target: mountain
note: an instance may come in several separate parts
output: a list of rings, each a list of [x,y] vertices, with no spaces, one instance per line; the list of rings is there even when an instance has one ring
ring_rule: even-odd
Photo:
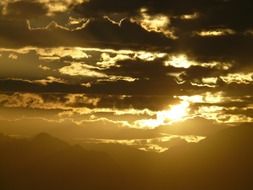
[[[25,139],[11,138],[0,134],[0,190],[30,190],[34,189],[39,190],[45,189],[50,190],[67,190],[72,189],[79,190],[83,189],[96,190],[116,190],[120,189],[127,190],[137,190],[141,189],[150,190],[165,190],[169,189],[176,190],[222,190],[227,189],[232,190],[253,189],[253,182],[252,178],[253,174],[253,128],[248,126],[228,128],[211,135],[206,139],[198,143],[183,144],[172,148],[161,154],[141,151],[121,145],[105,144],[96,145],[94,144],[70,145],[47,134],[40,134],[33,138],[29,139]]]
[[[53,190],[57,189],[61,190],[76,189],[117,189],[123,182],[122,174],[119,168],[112,159],[104,153],[92,151],[87,151],[77,145],[71,146],[46,134],[41,134],[31,139],[14,139],[3,136],[0,137],[0,190],[24,190],[35,189],[40,190],[44,189]],[[117,182],[112,181],[114,176],[117,176]]]

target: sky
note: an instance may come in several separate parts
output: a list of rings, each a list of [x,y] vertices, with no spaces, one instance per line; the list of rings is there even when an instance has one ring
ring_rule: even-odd
[[[217,131],[224,128],[253,123],[253,72],[252,57],[253,39],[252,4],[250,0],[121,0],[0,0],[0,9],[0,132],[18,136],[31,136],[43,131],[65,139],[98,143],[116,143],[133,146],[141,150],[163,152],[176,142],[198,142]]]

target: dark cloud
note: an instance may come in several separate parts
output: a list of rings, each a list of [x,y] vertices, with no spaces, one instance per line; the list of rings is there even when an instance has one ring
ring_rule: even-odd
[[[150,0],[141,0],[137,2],[133,0],[119,3],[118,1],[114,0],[107,1],[99,0],[92,0],[76,6],[76,10],[80,13],[82,13],[87,16],[91,16],[117,14],[122,14],[126,13],[128,16],[132,16],[136,15],[141,8],[146,8],[150,14],[167,14],[171,16],[176,15],[180,15],[191,14],[195,12],[200,14],[199,21],[195,24],[199,24],[202,28],[218,26],[222,26],[234,28],[239,30],[246,29],[253,26],[250,22],[250,18],[252,18],[251,4],[251,0],[230,0],[226,1],[222,0],[187,0],[181,3],[175,0],[162,0],[158,1]]]
[[[158,111],[147,114],[143,112],[134,120],[130,113],[115,117],[115,111],[110,110],[90,116],[113,120],[122,121],[127,118],[130,122],[151,119],[147,122],[159,122],[160,114],[166,115],[168,111],[181,102],[185,101],[189,103],[189,113],[193,115],[204,107],[204,113],[197,116],[214,119],[215,111],[220,122],[225,122],[224,119],[244,122],[251,121],[251,113],[241,109],[244,106],[250,108],[252,101],[247,99],[252,93],[252,40],[251,5],[249,0],[238,1],[234,0],[187,0],[182,3],[174,0],[141,0],[137,1],[133,0],[121,2],[114,0],[105,1],[101,0],[90,0],[80,4],[80,1],[66,1],[58,2],[50,1],[49,4],[27,1],[19,1],[4,3],[0,20],[0,27],[4,29],[0,31],[0,89],[3,93],[16,93],[54,94],[52,100],[52,104],[58,101],[62,104],[65,100],[63,94],[88,94],[88,99],[100,98],[94,108],[103,109],[114,108],[121,111],[125,109],[135,109]],[[79,113],[60,113],[67,115],[83,116]],[[78,104],[78,108],[88,105]],[[208,105],[214,108],[207,109]],[[42,102],[46,99],[43,95]],[[223,113],[225,118],[221,119]]]
[[[80,93],[85,93],[86,91],[86,87],[76,84],[73,85],[55,82],[52,83],[47,85],[38,84],[34,83],[36,84],[23,80],[11,79],[3,79],[1,80],[0,81],[0,87],[2,91],[13,92],[53,92],[51,93],[58,92],[62,92],[69,93],[67,92]]]
[[[226,61],[226,60],[230,61],[241,62],[248,62],[252,59],[251,56],[250,51],[252,44],[252,40],[253,38],[243,35],[234,35],[230,36],[219,36],[201,37],[195,36],[184,38],[180,40],[178,46],[181,50],[186,52],[190,52],[196,57],[203,60],[205,59],[208,60],[213,60],[218,59]]]
[[[208,2],[208,1],[199,1],[188,0],[183,2],[185,3],[178,3],[178,1],[171,0],[169,1],[164,0],[156,1],[150,0],[146,0],[134,1],[136,0],[125,1],[121,3],[115,0],[104,1],[102,0],[92,0],[87,3],[88,2],[86,2],[80,5],[77,5],[76,10],[80,13],[82,13],[87,16],[94,16],[116,14],[122,14],[126,13],[129,16],[137,15],[141,8],[146,8],[152,13],[164,13],[169,14],[173,13],[178,14],[183,14],[190,13],[195,10],[200,8]]]
[[[152,95],[163,95],[174,94],[180,93],[180,89],[174,88],[179,86],[178,85],[174,79],[173,77],[169,77],[165,78],[162,77],[155,80],[149,80],[141,79],[143,80],[138,80],[132,83],[130,83],[126,81],[104,82],[100,82],[87,89],[89,91],[87,92],[104,93],[108,93],[108,88],[110,92],[111,94],[136,95],[147,95],[145,94]]]
[[[48,11],[47,7],[43,4],[35,1],[15,1],[7,4],[7,5],[5,8],[5,15],[6,15],[15,19],[19,19],[23,18],[25,19],[34,18],[34,17],[46,15],[46,14]]]
[[[165,58],[163,59],[157,59],[154,61],[138,60],[128,60],[118,61],[115,66],[116,67],[112,67],[107,70],[106,69],[106,73],[117,74],[115,73],[125,76],[130,76],[143,79],[153,79],[158,77],[156,76],[167,78],[168,74],[171,73],[176,73],[181,72],[184,70],[183,69],[172,67],[168,67],[164,66],[164,64]]]
[[[127,14],[125,15],[137,14],[138,10],[142,7],[147,3],[150,1],[148,0],[141,0],[137,1],[133,0],[125,1],[120,2],[115,0],[104,1],[98,0],[93,0],[88,2],[85,2],[82,4],[76,6],[75,11],[77,11],[77,12],[85,15],[86,16],[92,16],[90,17],[97,16],[101,16],[113,14]]]
[[[13,47],[31,46],[33,45],[43,47],[54,46],[74,46],[110,48],[111,47],[125,49],[132,48],[136,49],[140,48],[145,49],[145,48],[150,49],[154,48],[157,49],[158,47],[169,48],[171,47],[172,41],[168,39],[164,36],[155,32],[149,32],[145,30],[138,25],[127,20],[124,21],[121,26],[113,24],[106,19],[101,19],[99,20],[91,21],[86,27],[80,30],[73,31],[69,31],[59,26],[55,23],[51,23],[46,29],[29,30],[27,25],[25,21],[17,21],[15,22],[6,20],[2,20],[0,23],[1,28],[5,28],[5,30],[1,32],[1,42],[2,46],[7,47],[12,46]],[[15,33],[11,33],[9,32],[15,30]]]

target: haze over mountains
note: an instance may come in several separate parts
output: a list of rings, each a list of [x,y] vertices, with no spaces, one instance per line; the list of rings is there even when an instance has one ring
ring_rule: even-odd
[[[157,190],[174,189],[183,190],[206,189],[215,190],[232,189],[237,190],[253,188],[252,175],[253,177],[253,165],[252,161],[253,157],[252,149],[253,143],[253,128],[248,126],[243,126],[223,130],[196,144],[184,144],[170,149],[170,150],[160,154],[151,152],[145,152],[121,145],[110,145],[106,144],[94,145],[89,144],[77,145],[70,145],[47,134],[42,133],[32,138],[23,139],[10,137],[2,135],[0,137],[0,186],[2,190],[20,190],[45,189],[50,190],[59,189],[63,190],[78,189],[88,189],[93,190],[106,189],[110,190],[123,189],[135,190],[140,189],[159,189]]]

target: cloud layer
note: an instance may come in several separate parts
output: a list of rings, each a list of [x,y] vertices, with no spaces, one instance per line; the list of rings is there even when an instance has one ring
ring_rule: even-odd
[[[253,30],[251,4],[250,0],[207,0],[185,0],[183,4],[173,0],[131,0],[127,1],[109,0],[94,0],[86,1],[82,0],[64,1],[43,0],[31,1],[21,0],[13,1],[5,0],[0,3],[0,84],[0,100],[1,112],[5,115],[9,115],[11,120],[21,118],[16,115],[23,113],[22,117],[26,118],[35,117],[55,121],[65,119],[69,119],[76,123],[84,122],[105,121],[125,127],[142,129],[174,125],[178,107],[183,109],[180,120],[189,121],[201,118],[219,125],[237,125],[243,123],[253,123],[253,102],[252,92],[253,88],[252,55]]]

